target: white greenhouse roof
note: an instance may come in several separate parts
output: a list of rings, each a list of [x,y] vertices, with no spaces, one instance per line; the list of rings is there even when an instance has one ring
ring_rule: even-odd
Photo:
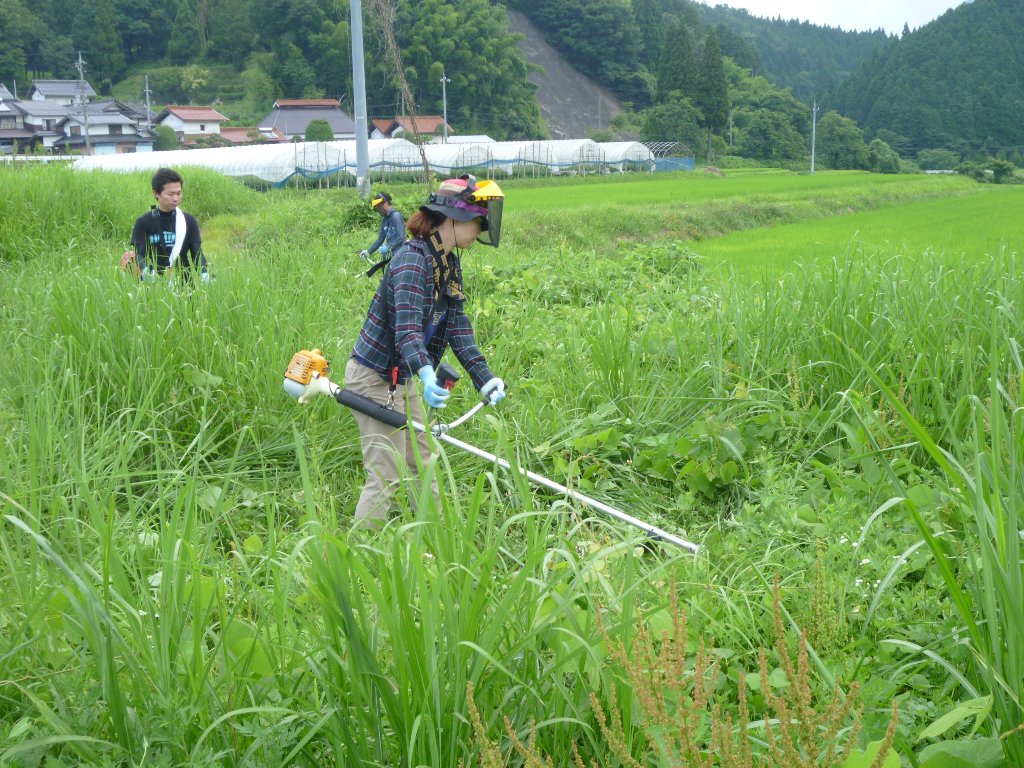
[[[119,172],[149,171],[164,167],[202,167],[235,177],[254,177],[275,184],[281,184],[296,175],[316,177],[341,172],[355,175],[357,170],[356,141],[302,142],[279,144],[263,144],[229,147],[83,157],[75,161],[74,167],[81,170],[105,170]],[[368,140],[370,169],[416,170],[422,166],[418,149],[410,142],[400,139]]]
[[[73,164],[75,168],[86,170],[100,169],[118,172],[151,171],[161,167],[183,168],[204,167],[233,177],[254,177],[279,186],[295,175],[313,178],[339,173],[357,174],[356,141],[350,141],[303,142],[82,157]],[[638,142],[596,142],[585,140],[520,141],[447,144],[425,144],[422,148],[430,166],[439,173],[452,175],[467,170],[490,175],[500,171],[509,174],[523,168],[543,168],[555,174],[597,166],[623,171],[628,163],[653,168],[654,159],[650,149]],[[385,170],[417,173],[423,168],[419,147],[404,139],[377,139],[368,141],[370,171]]]
[[[620,171],[629,163],[644,166],[649,170],[653,170],[654,164],[654,154],[648,148],[638,141],[601,141],[597,145],[601,153],[601,158],[605,165]]]
[[[488,159],[477,164],[486,166],[492,170],[500,170],[511,174],[516,168],[524,166],[539,166],[547,168],[552,174],[569,170],[582,163],[600,162],[600,151],[596,143],[587,139],[579,140],[522,141],[488,142],[474,145],[469,143],[458,145],[462,153],[469,153],[472,146],[487,153]],[[450,145],[436,145],[443,148]]]
[[[640,142],[599,142],[598,146],[606,163],[637,162],[653,162],[654,156],[650,149]]]
[[[451,174],[458,171],[489,166],[491,159],[489,148],[492,144],[426,144],[422,146],[428,162],[432,169],[442,173]]]

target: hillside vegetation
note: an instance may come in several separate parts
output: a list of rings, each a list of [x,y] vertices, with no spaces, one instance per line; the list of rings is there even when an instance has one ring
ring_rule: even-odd
[[[835,89],[831,104],[872,133],[885,134],[888,141],[904,155],[941,147],[963,154],[980,149],[983,154],[1007,157],[1020,161],[1024,147],[1024,4],[1011,0],[976,0],[963,4],[864,62],[855,75]]]
[[[509,0],[507,6],[525,14],[572,66],[613,93],[626,108],[611,121],[583,120],[595,139],[677,142],[710,163],[731,155],[790,168],[808,162],[811,152],[810,103],[817,100],[824,122],[819,159],[824,167],[868,169],[889,173],[915,169],[900,162],[913,161],[923,168],[954,169],[963,161],[1021,160],[1023,10],[1015,0],[981,0],[963,4],[930,24],[896,38],[881,32],[851,32],[779,19],[760,19],[743,11],[682,0]],[[5,44],[0,56],[0,81],[9,84],[38,76],[74,77],[77,51],[84,51],[87,75],[101,93],[141,101],[146,74],[156,103],[214,103],[236,123],[250,125],[266,114],[275,98],[335,97],[351,112],[351,51],[347,6],[329,1],[179,0],[175,2],[103,0],[85,4],[70,0],[7,0],[0,8]],[[542,138],[546,131],[527,59],[509,29],[506,5],[480,0],[368,0],[364,6],[369,117],[390,117],[408,111],[411,97],[419,114],[440,114],[445,106],[457,133],[485,133],[497,139]],[[392,28],[401,55],[400,68],[385,40]],[[574,99],[544,109],[575,110]],[[447,77],[447,106],[443,102],[442,77]],[[556,131],[565,131],[563,121],[551,119]]]

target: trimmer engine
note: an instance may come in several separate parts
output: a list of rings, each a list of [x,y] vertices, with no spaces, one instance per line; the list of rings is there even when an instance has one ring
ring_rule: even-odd
[[[326,376],[330,370],[330,363],[321,353],[321,349],[301,350],[293,356],[284,374],[284,389],[292,398],[297,398],[303,394],[305,387],[314,379],[314,374]]]

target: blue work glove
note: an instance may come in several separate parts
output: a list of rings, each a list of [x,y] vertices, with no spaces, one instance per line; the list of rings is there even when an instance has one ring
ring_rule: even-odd
[[[506,395],[504,382],[501,378],[494,377],[487,382],[480,390],[480,394],[489,405],[495,405],[505,398]]]
[[[378,253],[383,257],[384,257],[388,254],[389,250],[388,246],[387,245],[383,245],[378,249]]]
[[[201,275],[201,281],[204,283],[209,283],[211,278],[208,272],[202,272]]]
[[[424,385],[424,399],[428,405],[433,408],[443,408],[450,394],[450,392],[438,384],[436,374],[432,365],[425,365],[417,372]]]

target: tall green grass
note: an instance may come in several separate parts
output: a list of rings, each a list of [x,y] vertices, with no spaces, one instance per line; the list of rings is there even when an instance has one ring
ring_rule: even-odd
[[[989,362],[987,374],[978,384],[987,388],[987,394],[965,396],[970,424],[968,433],[937,440],[898,396],[878,375],[871,375],[903,423],[941,472],[940,491],[955,515],[936,526],[934,495],[919,488],[907,489],[897,478],[896,483],[932,557],[963,624],[957,627],[971,642],[973,680],[994,699],[995,730],[1010,765],[1024,763],[1024,706],[1020,700],[1024,684],[1024,604],[1020,599],[1024,585],[1024,563],[1022,513],[1024,506],[1024,480],[1021,473],[1024,436],[1018,390],[1023,372],[1019,339],[1005,335],[993,321],[987,357]],[[990,297],[1011,326],[1020,329],[1019,304],[1011,297],[1001,294]],[[965,376],[973,379],[974,372],[967,369]]]
[[[668,627],[667,583],[675,583],[692,626],[720,658],[722,701],[730,703],[774,635],[766,574],[780,573],[787,613],[799,627],[844,623],[851,632],[813,649],[821,689],[863,681],[868,738],[880,738],[896,693],[908,701],[897,742],[908,757],[922,728],[964,697],[1013,689],[1012,640],[998,601],[1020,594],[1011,568],[1019,435],[1017,416],[1019,308],[1024,301],[1012,226],[990,235],[1006,249],[943,250],[920,228],[902,249],[866,239],[817,254],[812,240],[793,240],[799,271],[758,274],[723,266],[678,235],[652,240],[635,213],[598,220],[586,206],[556,210],[560,185],[509,193],[506,244],[465,254],[465,277],[479,342],[511,393],[500,408],[459,428],[461,438],[706,544],[699,559],[640,543],[628,531],[465,454],[441,455],[442,503],[409,504],[380,537],[349,531],[361,479],[357,429],[345,412],[326,399],[302,410],[280,392],[282,372],[294,350],[319,346],[340,370],[375,287],[351,257],[373,233],[340,193],[259,196],[224,179],[188,174],[185,205],[206,224],[214,282],[191,293],[135,284],[115,269],[122,235],[149,202],[147,178],[43,170],[1,178],[5,211],[43,205],[47,187],[65,190],[46,224],[0,224],[0,242],[24,255],[3,264],[0,342],[10,355],[0,394],[0,507],[0,731],[8,736],[0,760],[33,766],[46,759],[103,764],[453,765],[476,754],[464,695],[470,682],[491,737],[509,751],[503,715],[523,739],[536,721],[540,748],[569,762],[571,740],[597,765],[612,765],[588,698],[593,691],[608,712],[614,690],[635,758],[648,759],[643,719],[622,671],[609,664],[594,618],[604,608],[612,637],[629,643],[638,616],[656,632]],[[974,191],[922,178],[872,191],[869,176],[771,177],[746,190],[730,176],[695,188],[726,182],[733,202],[703,212],[717,232],[773,220],[772,206],[831,216],[833,203],[858,204],[886,223],[907,199]],[[918,564],[922,534],[894,499],[902,487],[942,488],[957,514],[940,505],[922,512],[928,521],[995,541],[980,565],[956,558],[950,567],[979,585],[966,603],[951,598],[939,570]],[[978,629],[969,646],[983,661],[949,682],[968,648],[904,655],[893,651],[961,633],[969,614]],[[946,492],[932,446],[942,446],[974,483],[959,496]],[[812,599],[818,561],[834,588],[831,614]],[[621,182],[585,186],[614,200],[646,189]],[[535,242],[532,202],[549,207],[543,232],[562,236]],[[1013,729],[1013,699],[1005,695],[991,727]],[[110,222],[94,227],[88,192],[109,209]],[[1013,193],[969,196],[1001,212]],[[475,398],[457,390],[448,410],[458,413]],[[938,199],[917,204],[918,214],[948,210]],[[760,230],[767,243],[788,228]],[[783,662],[769,650],[770,673]],[[671,221],[668,203],[655,216]]]

